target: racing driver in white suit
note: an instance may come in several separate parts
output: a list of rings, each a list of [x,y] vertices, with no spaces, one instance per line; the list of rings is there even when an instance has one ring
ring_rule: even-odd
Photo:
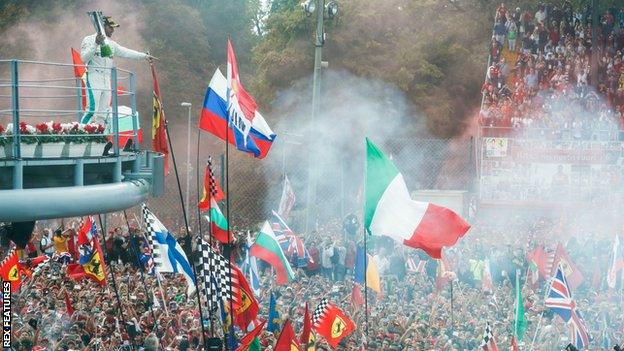
[[[117,56],[132,59],[146,59],[151,62],[154,58],[148,53],[144,53],[129,49],[120,45],[111,39],[114,29],[119,26],[110,16],[103,16],[103,23],[106,36],[94,34],[87,36],[82,40],[81,47],[81,58],[87,67],[88,73],[88,79],[93,96],[93,101],[89,95],[89,105],[81,123],[95,122],[108,127],[110,118],[111,84],[111,69],[113,66],[113,57]],[[107,44],[110,48],[110,55],[103,57],[101,51],[101,44]]]

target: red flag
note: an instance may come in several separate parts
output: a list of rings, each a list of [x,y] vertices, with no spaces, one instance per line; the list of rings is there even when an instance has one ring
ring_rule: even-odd
[[[87,96],[85,88],[87,79],[86,75],[87,69],[82,60],[79,52],[73,48],[71,48],[72,61],[73,61],[75,77],[81,79],[81,86],[82,108],[86,110],[87,102]]]
[[[310,336],[311,329],[312,325],[311,320],[309,313],[308,307],[308,303],[306,302],[304,315],[303,328],[300,339],[301,344],[305,345],[308,343]]]
[[[584,279],[583,275],[576,265],[572,262],[567,253],[565,249],[561,243],[559,243],[555,252],[555,257],[553,263],[553,269],[550,276],[554,276],[557,266],[561,265],[564,274],[571,289],[575,289],[582,283]]]
[[[80,263],[78,264],[70,264],[67,268],[67,275],[71,278],[77,280],[87,277],[98,283],[102,286],[106,285],[107,281],[106,274],[106,267],[102,250],[97,237],[93,236],[89,239],[87,234],[85,231],[81,230],[78,235],[77,243],[81,252]],[[88,218],[86,222],[90,222]]]
[[[257,300],[256,300],[242,271],[232,263],[231,266],[233,278],[232,287],[234,298],[233,304],[234,312],[234,323],[243,330],[247,330],[248,324],[256,319],[259,311],[259,306]]]
[[[106,266],[103,253],[101,247],[97,238],[92,239],[94,249],[94,253],[89,263],[83,266],[86,276],[103,286],[107,285],[106,270]]]
[[[17,251],[15,247],[9,250],[9,252],[5,258],[0,265],[0,275],[3,281],[9,281],[11,284],[11,294],[19,290],[21,283],[21,277],[19,271],[19,263]]]
[[[353,285],[351,297],[353,305],[358,306],[364,305],[365,303],[364,297],[362,295],[360,285],[356,283],[353,284]]]
[[[231,89],[230,96],[235,96],[242,112],[248,121],[253,121],[257,108],[257,104],[251,95],[246,91],[241,82],[238,72],[236,57],[230,40],[228,38],[227,47],[227,75],[228,87]]]
[[[168,163],[169,155],[168,144],[165,126],[166,122],[159,86],[154,64],[150,63],[151,70],[153,78],[153,108],[152,131],[152,144],[153,150],[164,154],[165,160],[165,174],[169,174],[169,161]]]
[[[353,321],[349,318],[336,306],[331,303],[325,298],[323,298],[314,313],[314,330],[319,334],[323,336],[332,347],[336,348],[340,341],[354,331],[356,327]]]
[[[546,252],[542,246],[538,246],[531,252],[527,253],[527,259],[531,262],[536,265],[538,269],[539,275],[543,279],[548,279],[550,276],[552,267],[550,263],[550,254]]]
[[[204,181],[203,190],[203,194],[198,205],[199,209],[203,212],[210,210],[210,199],[212,198],[217,202],[223,200],[224,196],[223,192],[217,181],[214,176],[211,165],[210,157],[208,163],[206,167]]]
[[[82,60],[81,56],[79,52],[73,48],[71,48],[72,62],[73,60],[75,77],[78,78],[82,78],[83,76],[87,71],[87,69],[85,65]]]
[[[18,269],[20,273],[21,276],[22,274],[29,278],[33,277],[32,276],[32,272],[29,267],[25,264],[21,262],[19,262],[18,265]]]
[[[74,310],[73,306],[72,305],[71,300],[67,292],[68,291],[64,291],[65,301],[67,313],[68,313],[70,317],[73,316]]]
[[[67,241],[68,249],[68,251],[74,260],[80,259],[79,258],[79,254],[77,249],[76,248],[76,244],[75,240],[76,240],[75,236],[75,232],[72,228],[72,230],[69,230],[69,237]]]
[[[236,350],[237,351],[246,351],[249,347],[253,340],[260,334],[266,323],[266,321],[262,321],[259,325],[255,327],[252,331],[245,335],[240,341],[239,345]]]
[[[300,345],[298,342],[291,324],[290,320],[287,320],[284,324],[283,328],[277,341],[275,346],[274,351],[303,351]]]
[[[82,280],[85,276],[85,273],[82,267],[79,263],[71,263],[67,265],[66,272],[67,276],[71,279],[78,281]]]

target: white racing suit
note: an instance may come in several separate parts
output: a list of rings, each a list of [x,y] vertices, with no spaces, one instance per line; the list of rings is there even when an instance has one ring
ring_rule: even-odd
[[[112,52],[112,57],[101,57],[100,50],[100,45],[95,43],[96,34],[85,37],[82,41],[81,48],[81,58],[87,67],[87,104],[85,113],[82,119],[82,123],[95,122],[106,126],[108,130],[111,113],[110,105],[111,101],[111,69],[113,66],[113,57],[117,56],[132,59],[143,59],[147,58],[147,54],[123,47],[108,37],[105,38],[105,44],[108,44]]]

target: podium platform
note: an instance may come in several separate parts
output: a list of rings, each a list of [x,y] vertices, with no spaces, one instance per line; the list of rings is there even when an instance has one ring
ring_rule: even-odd
[[[164,190],[164,155],[140,148],[140,133],[136,101],[135,77],[134,73],[116,68],[109,69],[111,76],[111,88],[110,125],[104,131],[90,134],[97,126],[93,124],[88,127],[79,123],[85,112],[83,98],[88,92],[85,88],[86,76],[74,77],[74,65],[58,63],[16,60],[0,60],[0,222],[16,222],[80,216],[118,211],[140,204],[150,197],[161,196]],[[113,143],[109,154],[103,155],[101,151],[107,140]],[[127,148],[120,144],[128,139],[133,141]],[[123,125],[130,127],[120,129],[120,120],[125,118]],[[123,109],[123,102],[130,106]],[[120,115],[120,110],[127,111]],[[133,122],[127,123],[128,117]]]

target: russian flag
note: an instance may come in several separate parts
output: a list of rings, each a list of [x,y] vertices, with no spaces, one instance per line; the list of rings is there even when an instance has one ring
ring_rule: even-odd
[[[254,157],[262,159],[267,155],[276,136],[260,113],[256,109],[246,134],[244,130],[246,127],[244,123],[232,123],[228,127],[227,86],[227,80],[218,68],[212,78],[206,93],[199,124],[199,128],[211,133],[221,139],[226,141],[226,129],[229,134],[227,137],[230,144],[235,145],[237,149],[254,155]]]

